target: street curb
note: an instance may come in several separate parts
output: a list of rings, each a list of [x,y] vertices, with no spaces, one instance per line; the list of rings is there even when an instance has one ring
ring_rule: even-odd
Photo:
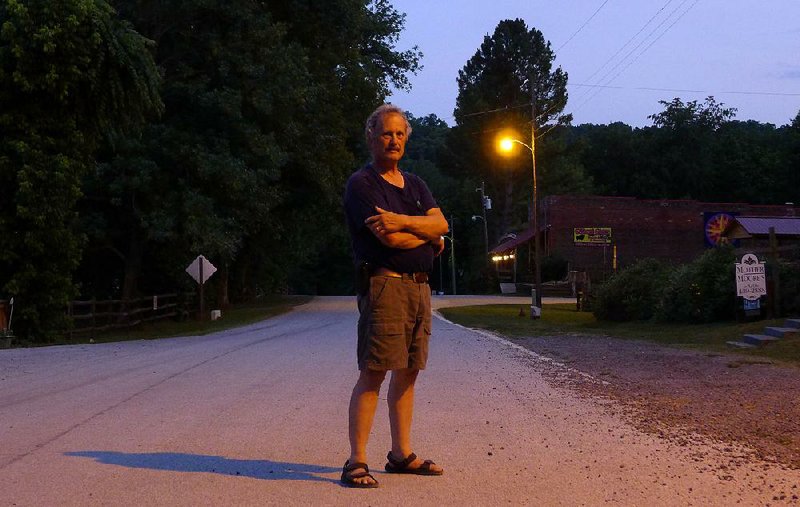
[[[549,357],[541,355],[511,341],[504,337],[485,330],[472,328],[467,327],[449,320],[440,314],[438,310],[433,310],[432,315],[441,320],[450,324],[475,333],[500,343],[505,346],[527,354],[534,359],[545,363],[549,363],[564,370],[605,386],[612,384],[607,381],[598,379],[587,373],[568,366]]]

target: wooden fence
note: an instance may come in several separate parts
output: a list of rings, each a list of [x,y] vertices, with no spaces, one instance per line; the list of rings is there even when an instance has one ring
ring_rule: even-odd
[[[157,295],[130,300],[104,300],[72,301],[67,306],[67,314],[73,324],[72,329],[68,332],[70,339],[75,334],[103,332],[108,330],[125,328],[129,329],[142,323],[176,317],[189,310],[189,306],[193,300],[194,294],[178,294],[174,293]]]

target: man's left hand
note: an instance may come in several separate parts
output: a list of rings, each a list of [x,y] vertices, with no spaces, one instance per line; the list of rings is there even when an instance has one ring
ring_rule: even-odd
[[[376,209],[379,214],[368,217],[365,221],[365,223],[374,233],[383,235],[401,231],[405,229],[405,224],[404,215],[384,210],[376,205]]]

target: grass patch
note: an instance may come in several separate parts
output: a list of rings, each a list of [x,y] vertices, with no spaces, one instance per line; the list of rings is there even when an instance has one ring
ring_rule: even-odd
[[[643,340],[667,346],[686,347],[711,352],[731,352],[794,364],[800,367],[800,338],[787,338],[758,349],[730,349],[726,341],[741,341],[743,334],[761,334],[766,326],[782,326],[783,318],[744,323],[728,322],[705,324],[675,324],[651,322],[600,322],[590,312],[578,312],[573,304],[551,304],[543,306],[542,319],[534,320],[529,319],[529,305],[489,305],[443,308],[438,311],[448,319],[467,327],[489,330],[508,337],[544,336],[566,334],[589,335],[603,335],[623,339]]]
[[[87,334],[79,336],[74,336],[72,340],[65,339],[61,344],[67,344],[90,343],[90,339],[95,343],[103,343],[120,341],[203,335],[255,323],[290,311],[293,307],[306,303],[311,300],[311,296],[292,296],[270,295],[255,303],[235,306],[223,312],[223,317],[215,321],[199,321],[192,319],[181,322],[169,319],[144,324],[129,330],[114,330],[97,334],[93,337]]]

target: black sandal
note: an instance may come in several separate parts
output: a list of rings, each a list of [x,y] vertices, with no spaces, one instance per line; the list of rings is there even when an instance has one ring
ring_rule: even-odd
[[[403,460],[397,460],[393,458],[391,451],[387,455],[388,463],[386,463],[385,468],[386,472],[390,473],[413,474],[417,475],[436,476],[444,475],[442,470],[434,470],[430,467],[436,463],[430,460],[426,460],[420,467],[411,468],[407,467],[416,460],[417,456],[413,452]]]
[[[375,488],[379,487],[377,480],[370,474],[368,466],[364,463],[350,463],[348,459],[344,465],[341,477],[341,481],[345,486],[355,488]],[[369,477],[375,482],[369,483],[363,483],[354,481],[363,477]],[[363,469],[363,472],[353,473],[353,471],[359,469]]]

